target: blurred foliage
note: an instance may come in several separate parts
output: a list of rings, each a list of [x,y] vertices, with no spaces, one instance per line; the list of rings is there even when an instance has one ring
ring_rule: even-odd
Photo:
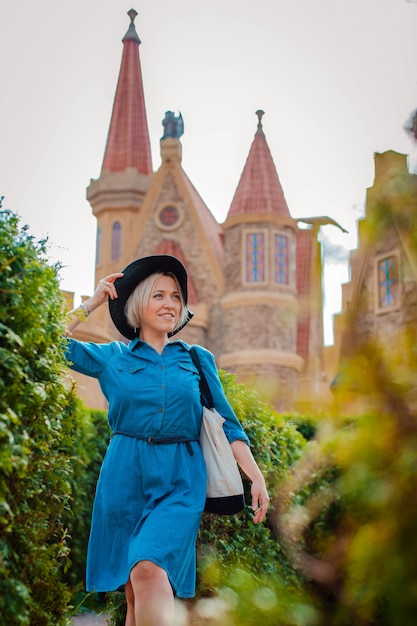
[[[295,426],[296,428],[306,441],[310,441],[314,439],[320,422],[325,416],[317,412],[317,409],[312,414],[308,415],[296,413],[281,414],[281,419]]]
[[[62,513],[68,503],[71,473],[67,449],[72,443],[71,388],[63,383],[64,361],[62,354],[64,305],[57,278],[58,267],[50,267],[46,260],[46,241],[36,242],[25,227],[21,228],[17,217],[9,211],[0,210],[0,524],[0,611],[2,623],[9,626],[28,625],[66,624],[65,614],[70,595],[67,586],[61,582],[61,573],[67,562],[66,530],[62,522]]]
[[[361,412],[348,419],[335,409],[333,417],[317,434],[317,439],[283,482],[275,503],[278,533],[291,560],[310,582],[313,606],[321,606],[323,623],[343,626],[351,625],[406,626],[414,624],[417,607],[417,538],[415,530],[417,525],[417,426],[415,376],[417,363],[416,334],[404,332],[398,339],[396,352],[387,353],[370,342],[362,345],[360,351],[345,363],[343,383],[337,392],[338,406],[352,406],[352,396],[356,412],[361,398]],[[306,486],[309,491],[305,500],[300,503],[296,498],[302,493],[306,494]]]
[[[401,155],[388,153],[378,156],[378,175],[372,189],[368,191],[367,216],[361,225],[361,235],[363,268],[372,268],[373,256],[377,251],[400,249],[402,290],[401,306],[398,310],[385,312],[377,327],[366,280],[375,273],[362,274],[363,284],[358,282],[352,295],[350,311],[346,314],[342,358],[335,388],[335,402],[330,415],[319,424],[315,445],[310,447],[282,484],[276,500],[276,520],[278,533],[291,560],[309,580],[313,606],[320,606],[321,623],[339,626],[410,626],[415,623],[417,607],[417,459],[417,270],[417,231],[414,224],[417,205],[417,178],[408,173]],[[297,498],[307,485],[311,489],[301,506]],[[315,476],[324,479],[314,485]]]

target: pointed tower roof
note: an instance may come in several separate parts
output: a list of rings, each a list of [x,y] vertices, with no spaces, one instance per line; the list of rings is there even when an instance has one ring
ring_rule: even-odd
[[[123,39],[123,52],[121,65],[103,163],[102,170],[117,172],[123,171],[129,167],[136,168],[139,173],[147,175],[152,174],[152,166],[149,135],[147,122],[139,49],[140,40],[137,34],[134,23],[137,13],[133,8],[128,12],[131,22],[127,32]]]
[[[263,111],[259,110],[255,113],[258,117],[258,126],[238,185],[235,192],[227,218],[240,214],[255,213],[271,213],[283,216],[290,217],[289,211],[272,157],[262,126]]]

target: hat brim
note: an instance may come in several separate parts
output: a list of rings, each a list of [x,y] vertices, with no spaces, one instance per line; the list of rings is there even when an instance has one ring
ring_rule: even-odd
[[[129,297],[138,284],[151,275],[155,273],[171,273],[177,278],[187,311],[187,318],[184,324],[167,335],[172,336],[179,332],[190,320],[194,316],[187,306],[188,295],[187,280],[187,273],[182,263],[175,257],[168,255],[157,255],[138,259],[130,264],[122,270],[124,276],[115,280],[114,285],[119,297],[113,300],[109,299],[109,310],[113,323],[121,334],[128,339],[133,339],[138,333],[138,329],[135,330],[128,322],[126,317],[125,310],[126,303]]]

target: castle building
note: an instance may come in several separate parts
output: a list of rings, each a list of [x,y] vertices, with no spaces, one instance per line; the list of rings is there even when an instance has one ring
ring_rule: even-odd
[[[417,231],[415,227],[415,216],[417,208],[417,175],[409,172],[406,155],[391,151],[374,154],[375,173],[373,185],[367,190],[365,216],[358,222],[358,247],[350,253],[350,281],[342,286],[342,312],[334,318],[336,344],[332,347],[335,382],[333,386],[337,389],[339,367],[354,354],[367,349],[370,345],[381,354],[386,354],[392,362],[404,348],[404,334],[411,331],[414,343],[417,326]],[[405,351],[400,357],[404,366],[406,360]]]
[[[299,397],[314,399],[321,393],[323,365],[322,292],[321,251],[317,236],[321,221],[307,220],[302,224],[291,216],[266,138],[262,122],[263,112],[258,110],[256,131],[224,223],[217,222],[182,167],[182,147],[183,121],[169,110],[165,115],[160,149],[161,163],[154,172],[152,164],[139,50],[140,42],[134,23],[137,13],[133,9],[129,13],[131,21],[123,42],[123,53],[101,173],[97,180],[91,180],[87,190],[87,197],[97,221],[95,280],[119,271],[136,258],[156,254],[170,254],[179,258],[187,269],[189,280],[189,307],[194,313],[193,319],[177,337],[191,343],[199,343],[213,352],[220,368],[236,373],[238,378],[260,388],[278,409],[290,408]],[[79,339],[103,342],[121,338],[112,324],[106,307],[102,307],[73,334]],[[104,400],[95,382],[77,374],[80,394],[91,407],[104,408]]]

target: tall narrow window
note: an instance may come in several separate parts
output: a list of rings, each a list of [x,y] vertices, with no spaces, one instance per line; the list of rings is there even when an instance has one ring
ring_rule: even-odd
[[[274,282],[278,284],[287,285],[289,284],[289,246],[288,237],[284,235],[276,233],[274,236]]]
[[[388,309],[398,306],[399,292],[399,270],[398,259],[395,255],[381,259],[378,263],[378,291],[379,309]]]
[[[115,222],[112,228],[111,251],[111,260],[118,260],[121,255],[121,226],[119,222]]]
[[[101,227],[97,227],[96,240],[96,265],[99,265],[101,262],[101,257],[102,237],[102,232]]]
[[[247,282],[256,283],[265,281],[265,235],[262,233],[248,233],[246,236],[246,278]]]

